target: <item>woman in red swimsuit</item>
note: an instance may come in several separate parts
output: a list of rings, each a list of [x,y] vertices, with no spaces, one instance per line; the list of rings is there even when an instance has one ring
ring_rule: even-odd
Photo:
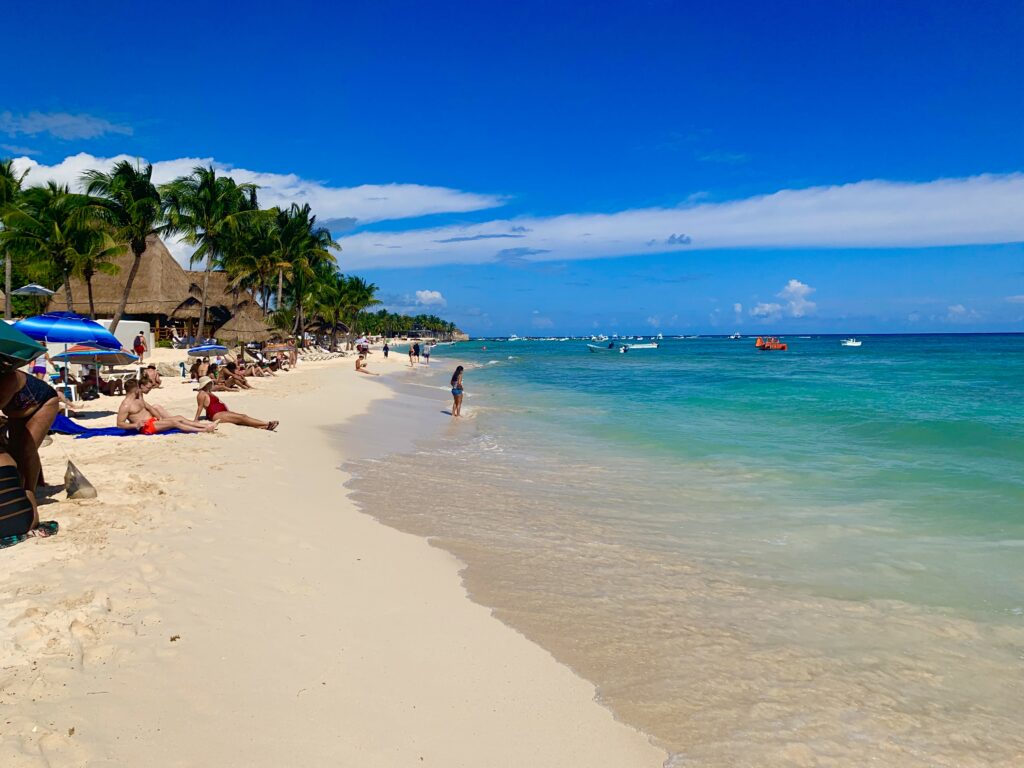
[[[196,421],[205,409],[208,420],[274,431],[278,427],[279,421],[262,421],[246,415],[230,411],[212,391],[215,381],[208,376],[204,376],[198,380]]]

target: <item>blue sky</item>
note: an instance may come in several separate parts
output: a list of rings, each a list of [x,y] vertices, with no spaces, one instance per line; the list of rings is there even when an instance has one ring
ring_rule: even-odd
[[[146,157],[168,178],[203,160],[264,185],[264,202],[309,201],[342,242],[341,267],[378,282],[391,307],[442,314],[474,333],[817,331],[1024,330],[1024,51],[1024,5],[1002,2],[697,3],[654,0],[640,3],[305,3],[180,3],[162,10],[145,3],[50,3],[45,17],[25,3],[1,13],[15,70],[0,94],[0,154],[22,157],[32,179],[73,179],[81,169],[123,155]]]

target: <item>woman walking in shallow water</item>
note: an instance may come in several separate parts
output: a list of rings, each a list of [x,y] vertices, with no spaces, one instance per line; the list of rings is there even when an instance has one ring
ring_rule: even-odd
[[[452,414],[454,418],[461,416],[461,407],[464,395],[463,380],[463,375],[464,367],[459,365],[453,374],[451,380],[451,391],[453,398]]]

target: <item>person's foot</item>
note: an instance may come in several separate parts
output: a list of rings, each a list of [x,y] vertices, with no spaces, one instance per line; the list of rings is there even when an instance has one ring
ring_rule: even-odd
[[[267,427],[268,432],[269,431],[276,431],[277,426],[279,425],[279,421],[270,421]]]

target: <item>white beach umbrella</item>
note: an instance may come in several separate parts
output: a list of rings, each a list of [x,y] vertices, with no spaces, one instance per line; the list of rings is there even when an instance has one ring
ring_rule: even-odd
[[[27,296],[51,296],[55,294],[55,292],[37,284],[29,284],[12,291],[12,295]]]

